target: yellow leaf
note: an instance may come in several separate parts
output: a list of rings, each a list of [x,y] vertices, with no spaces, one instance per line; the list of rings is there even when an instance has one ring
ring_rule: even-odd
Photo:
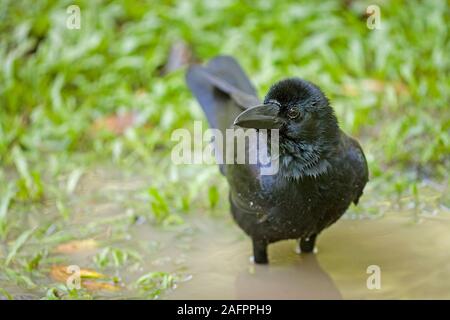
[[[82,279],[84,278],[95,279],[99,279],[106,278],[108,277],[104,275],[93,270],[85,269],[80,269],[80,275]]]
[[[82,240],[76,240],[72,241],[62,244],[58,245],[54,250],[54,252],[59,253],[72,253],[82,251],[86,251],[91,250],[97,248],[98,244],[96,240],[92,239],[86,239]]]
[[[81,283],[83,287],[84,287],[89,290],[94,291],[98,291],[102,290],[109,291],[116,291],[120,290],[120,286],[115,283],[105,282],[99,282],[87,280],[83,280]]]
[[[111,281],[104,281],[110,278],[103,274],[99,273],[94,270],[80,268],[79,273],[81,286],[89,290],[96,291],[102,290],[111,291],[115,291],[120,290],[121,287],[118,284]],[[74,275],[74,273],[70,272],[70,268],[68,266],[60,265],[53,265],[50,271],[50,275],[54,280],[62,283],[66,283],[69,277]]]

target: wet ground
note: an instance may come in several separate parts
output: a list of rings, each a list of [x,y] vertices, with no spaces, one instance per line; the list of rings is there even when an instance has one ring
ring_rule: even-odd
[[[46,247],[50,251],[39,267],[39,272],[27,274],[37,284],[34,288],[15,284],[9,277],[0,276],[0,287],[9,292],[16,299],[37,299],[45,296],[45,291],[55,285],[56,280],[49,275],[54,264],[78,265],[82,268],[94,269],[119,279],[118,290],[98,290],[89,292],[93,298],[114,298],[125,299],[148,298],[175,299],[404,299],[450,299],[450,213],[447,207],[433,202],[418,207],[405,198],[394,204],[380,200],[374,201],[382,214],[368,215],[358,214],[351,208],[346,216],[318,237],[317,254],[297,254],[295,241],[280,242],[269,246],[270,265],[254,265],[251,261],[251,243],[225,212],[213,216],[205,211],[183,215],[183,223],[170,226],[156,226],[131,214],[146,209],[145,200],[136,191],[147,186],[147,178],[101,171],[84,175],[77,189],[77,198],[67,204],[73,208],[70,219],[60,231],[52,231],[40,241],[32,241],[24,246],[22,255],[27,255]],[[64,242],[90,238],[96,245],[66,252],[55,252],[55,247]],[[98,262],[105,247],[121,249],[128,258],[116,263]],[[165,274],[149,288],[140,286],[138,279],[149,272]],[[42,225],[42,220],[52,219],[51,207],[37,213],[43,215],[40,220],[32,214],[26,221],[31,226]],[[369,199],[374,190],[369,190],[362,200]],[[431,192],[427,199],[436,199]],[[374,269],[379,277],[374,281]],[[155,286],[162,288],[155,293]],[[133,202],[145,204],[141,207]]]

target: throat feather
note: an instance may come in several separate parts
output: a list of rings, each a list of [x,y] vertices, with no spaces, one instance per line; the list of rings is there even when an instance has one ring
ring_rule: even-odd
[[[325,149],[319,145],[315,145],[300,143],[292,141],[286,141],[280,144],[280,174],[282,178],[298,180],[307,177],[316,178],[326,173],[330,169],[331,165],[325,158]]]

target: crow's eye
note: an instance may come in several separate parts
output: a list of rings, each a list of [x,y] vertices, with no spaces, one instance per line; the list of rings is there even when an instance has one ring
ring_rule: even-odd
[[[298,117],[300,113],[299,109],[294,107],[292,107],[287,110],[287,115],[290,119],[294,119]]]

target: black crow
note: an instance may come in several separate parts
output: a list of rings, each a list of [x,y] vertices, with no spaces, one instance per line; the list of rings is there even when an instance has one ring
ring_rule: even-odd
[[[206,115],[210,126],[223,131],[227,128],[235,127],[260,129],[279,129],[279,171],[273,175],[261,175],[260,164],[221,164],[220,169],[230,185],[229,198],[232,215],[239,226],[253,239],[254,263],[268,263],[267,244],[286,239],[299,239],[300,252],[313,252],[317,235],[338,220],[352,203],[357,203],[368,180],[368,169],[364,153],[358,142],[340,130],[336,116],[323,92],[315,85],[299,78],[290,78],[277,82],[272,86],[261,104],[257,96],[256,91],[239,65],[232,57],[220,56],[213,59],[205,66],[193,65],[189,68],[186,78],[188,86],[198,100]]]

